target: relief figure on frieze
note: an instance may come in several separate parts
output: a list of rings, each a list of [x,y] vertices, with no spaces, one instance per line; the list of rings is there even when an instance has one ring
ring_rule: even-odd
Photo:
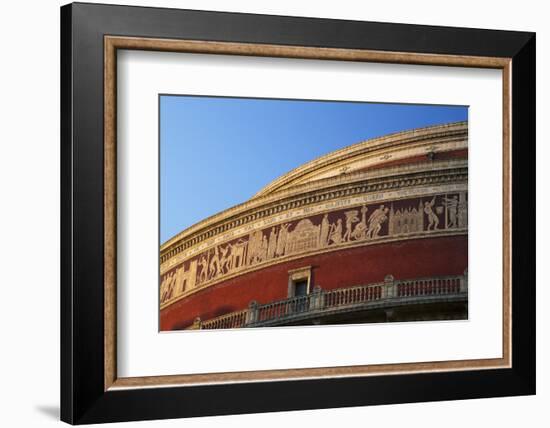
[[[331,227],[329,237],[329,242],[337,245],[341,243],[343,239],[342,236],[342,219],[339,218],[336,223],[337,224],[332,224]]]
[[[467,195],[464,191],[464,193],[460,193],[459,197],[458,210],[458,219],[459,227],[464,228],[468,227],[468,208]]]
[[[351,237],[353,228],[353,224],[359,222],[358,211],[359,210],[351,210],[344,213],[346,221],[346,230],[343,237],[343,241],[349,241]]]
[[[214,278],[217,276],[221,269],[221,265],[218,246],[216,246],[213,251],[213,255],[210,260],[209,266],[208,277],[210,279]]]
[[[262,240],[260,250],[258,257],[258,262],[262,262],[266,260],[267,259],[268,249],[268,240],[266,236],[262,234]]]
[[[272,227],[271,232],[269,236],[269,241],[268,246],[267,255],[266,259],[270,259],[274,258],[276,254],[277,244],[277,232],[275,227]]]
[[[320,247],[324,247],[328,246],[329,242],[329,235],[331,226],[328,218],[328,214],[325,213],[322,218],[321,223],[319,242]]]
[[[369,217],[367,233],[366,234],[367,238],[377,238],[382,228],[383,223],[387,220],[387,216],[389,209],[382,204],[382,205],[373,212]]]
[[[229,242],[225,247],[219,246],[221,254],[219,261],[220,273],[225,273],[226,271],[231,269],[230,261],[231,261],[229,252],[230,253],[232,249],[232,246]]]
[[[290,223],[285,223],[280,226],[280,229],[277,241],[276,252],[276,256],[281,256],[285,254],[286,245],[288,236],[288,230],[290,226]]]
[[[198,283],[202,283],[208,280],[208,255],[202,254],[199,260],[199,264],[200,270]]]
[[[361,213],[362,215],[361,220],[355,227],[351,235],[352,238],[356,240],[362,240],[366,238],[367,233],[368,229],[366,219],[366,214],[368,210],[368,209],[364,204],[361,209]]]
[[[447,211],[447,216],[446,221],[447,219],[446,228],[454,228],[458,227],[458,205],[459,203],[458,198],[456,195],[449,198],[445,196],[443,199],[443,203]]]
[[[167,301],[171,299],[173,295],[175,279],[175,275],[173,271],[165,276],[161,284],[160,291],[161,289],[161,294],[160,298],[161,302]]]
[[[426,201],[424,204],[424,211],[426,215],[427,213],[429,224],[428,222],[427,230],[431,229],[436,230],[438,227],[439,223],[439,219],[435,212],[433,210],[436,200],[436,196],[434,196],[430,202]]]

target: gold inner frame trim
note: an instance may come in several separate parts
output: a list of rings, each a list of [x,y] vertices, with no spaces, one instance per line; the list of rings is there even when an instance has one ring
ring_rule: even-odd
[[[133,37],[105,36],[104,41],[104,390],[151,387],[188,386],[203,384],[292,380],[318,378],[354,377],[385,374],[386,375],[427,372],[455,371],[502,368],[511,367],[511,209],[511,186],[512,182],[511,159],[511,58],[449,55],[295,46],[187,40],[176,40]],[[502,358],[391,364],[272,370],[121,378],[117,377],[116,336],[116,238],[117,234],[116,203],[116,123],[117,49],[270,57],[405,64],[468,67],[501,69],[503,84],[503,319],[502,327],[503,337]]]

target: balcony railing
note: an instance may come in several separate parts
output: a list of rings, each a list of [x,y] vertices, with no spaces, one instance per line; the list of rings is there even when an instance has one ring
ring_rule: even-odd
[[[221,329],[281,325],[295,321],[351,311],[395,306],[399,305],[454,300],[463,300],[467,295],[467,274],[463,275],[423,278],[404,280],[394,280],[392,275],[387,275],[384,282],[323,291],[319,286],[315,287],[312,293],[302,296],[298,296],[261,305],[256,302],[251,302],[248,309],[230,313],[205,321],[197,319],[191,328],[196,329]]]

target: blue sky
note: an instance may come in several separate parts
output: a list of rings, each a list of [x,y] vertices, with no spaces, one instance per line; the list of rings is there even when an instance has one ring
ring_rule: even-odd
[[[463,106],[444,106],[316,101],[183,96],[160,95],[160,239],[164,242],[187,227],[213,214],[245,201],[274,179],[303,163],[330,152],[361,141],[390,133],[426,126],[456,121],[467,120],[468,110]]]

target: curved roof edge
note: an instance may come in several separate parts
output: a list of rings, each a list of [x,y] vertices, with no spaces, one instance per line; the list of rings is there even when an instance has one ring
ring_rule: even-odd
[[[316,172],[354,157],[359,156],[368,151],[388,145],[394,146],[401,143],[410,143],[428,137],[433,138],[439,134],[446,135],[450,133],[463,134],[467,134],[467,121],[455,122],[402,131],[362,141],[324,155],[310,161],[284,174],[265,186],[250,199],[251,200],[291,187],[296,184],[302,184],[305,177],[309,176]]]

